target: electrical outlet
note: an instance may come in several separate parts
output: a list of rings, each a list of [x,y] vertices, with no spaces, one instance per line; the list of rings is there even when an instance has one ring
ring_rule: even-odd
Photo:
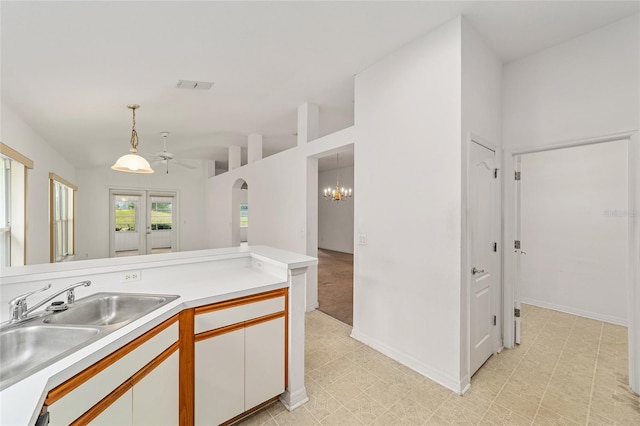
[[[130,271],[124,272],[121,276],[121,280],[119,281],[123,282],[140,281],[141,277],[141,271],[137,270],[139,271]]]
[[[361,245],[366,245],[367,243],[367,235],[365,234],[358,234],[358,244]]]

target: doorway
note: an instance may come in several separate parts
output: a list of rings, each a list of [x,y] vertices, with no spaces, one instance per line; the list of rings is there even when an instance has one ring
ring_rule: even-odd
[[[354,180],[354,152],[352,148],[318,158],[318,233],[317,246],[318,268],[318,309],[327,314],[351,326],[353,325],[353,263],[354,241],[354,202],[353,197],[357,196],[353,188]],[[339,201],[328,195],[337,186],[352,191],[351,195],[344,198]],[[327,189],[327,197],[324,196]]]
[[[550,282],[555,285],[559,297],[551,308],[615,323],[620,323],[599,309],[610,305],[612,293],[594,297],[597,292],[607,288],[615,277],[611,270],[604,274],[590,270],[593,265],[611,260],[610,255],[621,249],[618,259],[627,262],[623,272],[616,280],[622,282],[625,299],[621,308],[618,300],[618,314],[626,315],[628,338],[628,360],[629,384],[636,393],[640,390],[640,371],[637,360],[640,355],[638,300],[639,288],[638,273],[640,266],[639,246],[640,242],[637,215],[640,198],[640,177],[638,173],[640,154],[637,131],[597,137],[512,152],[505,156],[505,170],[510,171],[512,179],[505,179],[504,276],[504,347],[512,347],[519,332],[520,301],[536,302],[550,288],[544,284],[526,288],[521,286],[520,279],[529,280],[542,272],[548,279],[550,271],[556,271]],[[564,220],[565,226],[560,228],[554,223],[559,235],[575,232],[577,226],[580,233],[575,244],[567,245],[566,241],[559,246],[562,251],[558,259],[547,256],[552,251],[540,252],[545,241],[539,241],[545,233],[531,233],[531,217],[526,217],[525,209],[532,211],[526,185],[520,188],[525,179],[532,174],[523,169],[532,170],[528,157],[513,180],[513,172],[527,155],[552,151],[562,154],[572,154],[555,173],[547,170],[539,176],[546,179],[554,173],[562,176],[556,187],[565,187],[582,183],[571,191],[555,197],[556,203],[565,203],[577,198],[572,204],[579,205],[583,200],[599,202],[569,214],[570,220],[558,217],[557,204],[547,201],[540,220]],[[574,150],[593,146],[594,150],[615,148],[610,142],[627,144],[618,147],[620,152],[615,170],[611,168],[610,154],[603,153],[581,156]],[[623,172],[626,167],[626,178],[617,179],[622,188],[599,190],[600,194],[585,195],[583,191],[595,191],[613,176]],[[616,243],[612,243],[608,235],[602,236],[602,228],[627,224],[626,232],[613,231],[618,235]],[[596,251],[608,245],[610,250],[598,257],[593,250],[587,257],[582,251],[595,246]],[[622,203],[622,207],[610,206],[614,194],[627,193],[626,203],[620,197],[614,204]],[[580,292],[590,295],[578,298],[570,295],[575,289],[577,277]],[[594,183],[590,179],[597,177],[600,170],[605,168],[609,171]],[[546,272],[537,267],[540,262],[547,262]],[[573,170],[576,167],[591,167],[588,171]],[[564,275],[562,279],[564,287],[559,286],[558,275]],[[536,201],[538,210],[542,202]],[[559,270],[560,263],[567,264]],[[565,270],[572,272],[566,277]],[[620,264],[613,269],[621,269]]]
[[[144,190],[127,190],[111,189],[110,194],[110,257],[119,257],[161,253],[177,251],[177,222],[176,218],[177,206],[177,196],[175,192],[171,192]]]
[[[233,184],[232,193],[232,246],[247,246],[249,239],[249,208],[248,199],[249,190],[247,182],[243,179],[239,179]]]

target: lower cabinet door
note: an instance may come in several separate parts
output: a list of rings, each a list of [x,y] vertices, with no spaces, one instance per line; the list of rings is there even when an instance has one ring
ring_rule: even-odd
[[[199,426],[212,425],[218,425],[244,412],[244,329],[237,330],[199,341],[195,343],[195,424]]]
[[[114,402],[94,419],[94,420],[89,423],[92,426],[112,426],[116,425],[121,426],[127,426],[132,425],[132,390],[130,389]]]
[[[248,410],[284,392],[285,388],[285,330],[284,318],[282,317],[245,328],[245,410]]]
[[[146,425],[152,426],[168,425],[174,426],[179,424],[179,351],[176,351],[148,374],[139,382],[133,386],[133,425],[139,426]]]

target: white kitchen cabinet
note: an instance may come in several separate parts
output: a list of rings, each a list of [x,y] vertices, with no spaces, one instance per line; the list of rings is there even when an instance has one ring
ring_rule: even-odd
[[[200,425],[217,425],[238,415],[245,411],[244,406],[244,328],[240,329],[200,341],[195,343],[195,424]]]
[[[285,296],[286,290],[277,293],[268,298],[263,297],[254,302],[249,298],[245,301],[239,300],[229,306],[219,307],[213,305],[196,309],[195,324],[194,330],[196,334],[195,353],[195,424],[200,425],[217,425],[232,419],[283,393],[285,389]]]
[[[285,391],[284,331],[284,317],[274,319],[245,328],[245,410],[252,408]]]
[[[179,352],[176,351],[133,386],[132,411],[132,425],[137,426],[150,426],[177,425],[179,421]]]

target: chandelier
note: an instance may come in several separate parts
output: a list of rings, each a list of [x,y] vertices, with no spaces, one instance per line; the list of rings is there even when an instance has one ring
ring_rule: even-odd
[[[345,188],[340,186],[339,181],[339,158],[337,153],[336,156],[336,183],[335,188],[328,187],[324,189],[324,199],[332,201],[339,201],[346,200],[352,197],[353,193],[352,188]]]
[[[131,104],[126,107],[132,110],[133,118],[133,122],[130,143],[131,144],[130,153],[120,157],[112,167],[113,170],[132,173],[154,173],[147,160],[137,154],[137,148],[139,141],[136,129],[135,128],[136,123],[135,120],[135,110],[140,107],[139,105]]]

